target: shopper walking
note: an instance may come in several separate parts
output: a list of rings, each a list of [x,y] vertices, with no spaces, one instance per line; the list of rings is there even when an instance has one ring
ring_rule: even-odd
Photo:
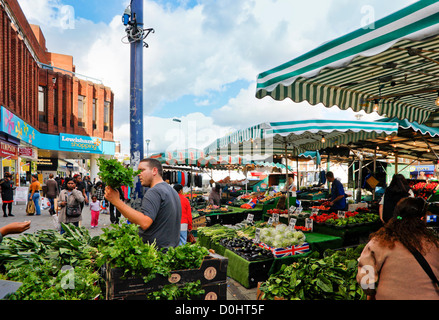
[[[178,194],[180,199],[182,211],[180,231],[180,241],[179,245],[183,245],[186,244],[188,235],[189,233],[192,229],[192,219],[191,206],[189,201],[183,194],[183,186],[180,184],[175,184],[174,187]]]
[[[150,188],[145,193],[142,198],[141,211],[137,211],[121,200],[118,191],[108,186],[105,189],[105,198],[110,202],[132,223],[139,225],[139,234],[145,243],[151,243],[155,242],[158,248],[177,247],[180,239],[181,205],[177,192],[168,184],[163,179],[163,169],[161,163],[155,159],[148,158],[140,161],[137,169],[140,170],[139,179],[142,186]]]
[[[395,209],[392,217],[383,227],[373,234],[358,260],[358,267],[357,280],[363,289],[372,299],[381,300],[439,300],[439,283],[434,283],[433,279],[439,277],[439,240],[432,230],[427,227],[426,223],[427,203],[424,199],[407,197],[400,200]],[[432,278],[423,270],[422,263],[431,268]]]
[[[49,175],[49,179],[46,181],[46,185],[47,189],[46,195],[49,200],[51,206],[50,207],[49,211],[50,215],[51,215],[55,214],[54,205],[54,199],[58,197],[59,193],[58,182],[54,179],[54,176],[51,172]]]
[[[92,228],[96,228],[98,225],[99,216],[100,210],[100,203],[97,199],[96,195],[92,195],[91,201],[89,202],[91,214],[91,226]]]
[[[97,183],[96,181],[95,188],[96,190],[95,194],[98,200],[101,204],[101,207],[106,208],[104,209],[108,210],[107,207],[108,207],[104,198],[105,190],[105,186],[103,182],[102,181],[98,181]]]
[[[77,174],[73,177],[76,183],[76,189],[81,192],[84,198],[84,201],[81,205],[81,210],[83,209],[84,205],[84,203],[87,203],[88,205],[88,200],[85,189],[86,189],[86,186],[84,182],[82,179],[81,175]]]
[[[220,185],[216,183],[215,186],[216,187],[213,187],[209,195],[208,202],[211,205],[215,205],[220,206],[221,202],[221,189]]]
[[[404,176],[401,174],[395,174],[392,178],[391,182],[383,195],[379,204],[379,214],[381,219],[383,223],[387,223],[393,216],[393,212],[398,202],[403,198],[411,196],[412,197],[414,196],[413,192]]]
[[[85,194],[87,199],[90,199],[90,196],[93,185],[90,180],[90,176],[85,176],[83,180],[85,187]],[[87,202],[86,205],[88,205]]]
[[[2,208],[4,215],[3,214],[4,217],[13,216],[12,211],[13,195],[13,191],[15,188],[13,185],[12,179],[12,175],[8,172],[4,173],[4,178],[0,180],[1,193],[2,201]],[[6,208],[8,208],[8,215],[6,212]]]
[[[39,202],[40,196],[40,183],[38,180],[38,175],[34,174],[33,174],[31,178],[31,184],[29,188],[29,202],[31,199],[34,203],[36,212],[36,215],[41,215],[41,210]]]
[[[76,189],[76,183],[75,179],[66,179],[66,189],[61,190],[58,199],[60,209],[58,218],[60,223],[68,224],[69,223],[79,226],[79,221],[82,221],[82,211],[79,205],[84,202],[84,197],[81,191]],[[61,227],[61,235],[65,232]]]

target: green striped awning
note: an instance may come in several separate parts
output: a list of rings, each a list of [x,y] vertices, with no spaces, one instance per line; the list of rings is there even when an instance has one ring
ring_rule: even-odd
[[[246,135],[240,133],[239,131],[227,136],[218,139],[204,149],[204,154],[215,155],[223,155],[258,156],[265,158],[275,155],[283,154],[287,153],[293,156],[308,150],[318,150],[316,149],[308,149],[304,146],[321,141],[323,137],[327,140],[350,133],[360,133],[369,134],[371,133],[389,135],[396,134],[398,130],[398,124],[391,122],[383,122],[348,120],[333,120],[312,119],[304,120],[263,123],[240,131],[248,133]],[[259,127],[258,131],[252,131],[248,129]],[[240,139],[235,140],[231,137],[240,137]]]
[[[439,18],[439,1],[425,0],[419,1],[376,22],[373,27],[360,29],[329,42],[299,57],[260,74],[257,80],[256,98],[270,96],[276,100],[290,98],[295,102],[307,101],[313,105],[321,103],[327,107],[337,106],[344,111],[350,108],[357,112],[363,109],[367,114],[376,111],[379,115],[423,123],[430,117],[439,121],[439,117],[433,117],[439,109],[435,102],[439,91]]]

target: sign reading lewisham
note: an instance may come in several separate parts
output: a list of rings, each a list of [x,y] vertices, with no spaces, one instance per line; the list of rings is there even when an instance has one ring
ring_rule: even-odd
[[[103,146],[101,138],[84,136],[79,136],[67,134],[60,133],[59,138],[60,136],[60,148],[69,149],[73,151],[83,152],[96,153],[103,153]]]

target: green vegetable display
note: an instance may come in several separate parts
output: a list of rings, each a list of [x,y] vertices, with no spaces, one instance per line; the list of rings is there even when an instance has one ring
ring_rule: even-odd
[[[22,282],[22,286],[13,294],[9,296],[9,300],[90,300],[100,295],[102,289],[97,283],[100,277],[95,262],[99,254],[96,248],[92,246],[93,240],[85,228],[62,224],[65,233],[61,235],[56,230],[40,230],[32,234],[24,234],[16,238],[9,237],[4,239],[0,247],[0,265],[2,269],[4,279]],[[63,266],[69,266],[70,270],[63,270]]]
[[[114,225],[110,228],[103,228],[104,232],[99,238],[98,245],[98,249],[101,254],[97,262],[100,267],[105,263],[115,267],[124,268],[124,276],[132,275],[137,276],[142,276],[145,282],[151,281],[159,274],[167,278],[171,275],[171,271],[177,270],[196,269],[200,268],[203,260],[209,253],[207,249],[196,244],[186,244],[175,248],[171,247],[166,250],[157,250],[155,244],[144,243],[138,233],[138,226],[132,224],[122,223],[119,225]],[[178,284],[170,284],[159,290],[148,294],[148,299],[189,299],[194,296],[200,295],[204,292],[199,281]]]
[[[261,298],[271,300],[276,297],[291,300],[320,300],[324,299],[333,300],[362,300],[366,298],[365,294],[356,280],[357,268],[357,260],[360,255],[364,245],[361,245],[354,249],[352,247],[345,250],[331,250],[329,249],[324,252],[323,258],[319,259],[317,251],[311,254],[311,255],[296,262],[289,266],[283,265],[279,272],[269,277],[269,279],[261,284],[260,289],[263,294]]]
[[[139,170],[135,171],[130,167],[126,167],[116,159],[106,159],[101,157],[97,159],[97,164],[99,168],[100,172],[98,174],[101,179],[106,185],[111,187],[114,189],[118,188],[124,185],[125,186],[133,187],[133,178],[141,172]]]
[[[113,225],[109,228],[104,228],[104,233],[99,236],[91,238],[86,228],[67,224],[61,224],[65,231],[63,235],[54,230],[39,230],[32,234],[24,234],[17,237],[6,237],[0,247],[0,279],[22,282],[21,288],[7,298],[11,300],[89,300],[102,297],[104,283],[99,271],[103,264],[109,264],[113,266],[123,268],[126,274],[143,275],[145,281],[151,281],[158,273],[168,278],[173,270],[192,269],[199,268],[204,258],[208,254],[208,250],[196,244],[188,244],[174,248],[170,248],[167,252],[157,249],[154,244],[144,244],[138,233],[138,226],[122,222],[120,225]],[[189,299],[204,293],[199,280],[180,285],[170,284],[160,290],[148,294],[147,299]]]

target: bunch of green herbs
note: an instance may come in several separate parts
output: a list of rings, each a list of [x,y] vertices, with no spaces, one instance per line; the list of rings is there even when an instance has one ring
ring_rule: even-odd
[[[99,168],[100,172],[98,174],[100,178],[106,185],[111,187],[114,189],[118,188],[122,186],[126,186],[133,187],[134,177],[140,173],[140,170],[135,171],[130,167],[126,167],[120,162],[116,159],[106,159],[103,157],[97,158],[97,164]]]

